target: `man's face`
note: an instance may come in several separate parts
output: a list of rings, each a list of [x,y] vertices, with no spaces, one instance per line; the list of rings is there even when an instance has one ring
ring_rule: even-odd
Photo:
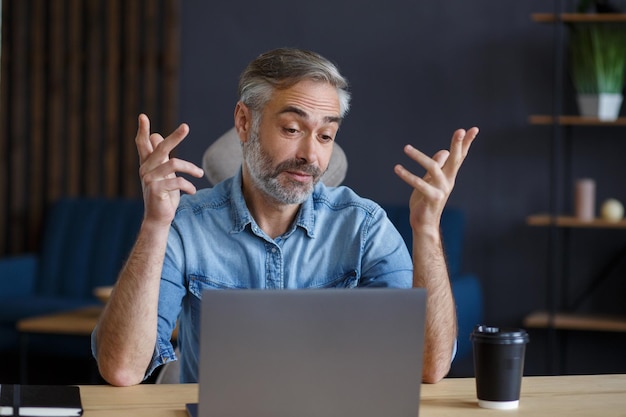
[[[309,81],[303,81],[287,89],[275,91],[263,110],[258,129],[253,125],[243,148],[244,160],[253,186],[280,204],[299,204],[306,200],[328,166],[340,120],[339,99],[335,88],[328,84]]]

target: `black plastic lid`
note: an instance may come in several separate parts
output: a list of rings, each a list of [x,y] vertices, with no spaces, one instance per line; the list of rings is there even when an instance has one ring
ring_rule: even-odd
[[[504,328],[481,325],[476,325],[470,336],[470,341],[480,341],[484,343],[503,344],[514,344],[529,343],[529,336],[525,330],[517,328]]]

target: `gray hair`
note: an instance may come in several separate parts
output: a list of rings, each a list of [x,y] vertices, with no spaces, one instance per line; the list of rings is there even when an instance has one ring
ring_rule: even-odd
[[[340,115],[342,119],[349,110],[350,100],[350,94],[348,90],[348,83],[345,77],[341,75],[337,67],[331,62],[317,53],[301,49],[287,48],[278,48],[259,55],[255,60],[251,62],[241,75],[238,90],[240,99],[251,111],[259,116],[264,106],[270,99],[274,89],[286,89],[304,80],[310,80],[328,83],[337,89],[340,103]]]

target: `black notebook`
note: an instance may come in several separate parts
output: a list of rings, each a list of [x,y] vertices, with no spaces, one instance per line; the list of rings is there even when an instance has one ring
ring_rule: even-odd
[[[37,385],[26,385],[0,384],[0,416],[26,416],[30,417],[49,416],[65,417],[74,416],[81,416],[83,412],[79,387],[75,386]]]

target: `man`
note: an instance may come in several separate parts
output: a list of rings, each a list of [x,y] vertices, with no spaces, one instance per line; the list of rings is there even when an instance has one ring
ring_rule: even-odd
[[[127,386],[139,383],[157,367],[176,358],[169,337],[179,319],[178,340],[181,352],[181,382],[197,382],[200,296],[204,289],[237,288],[389,287],[426,287],[428,293],[423,381],[434,383],[447,375],[454,353],[456,338],[456,315],[439,232],[440,216],[454,184],[456,175],[479,129],[456,130],[449,151],[439,151],[432,159],[407,144],[405,153],[428,171],[422,179],[397,164],[394,172],[414,189],[410,199],[410,220],[413,231],[413,260],[401,237],[378,205],[357,195],[347,187],[326,187],[318,180],[327,169],[337,132],[350,104],[347,82],[334,65],[314,52],[282,48],[262,54],[245,69],[239,83],[240,98],[234,110],[234,124],[243,146],[243,166],[237,175],[201,192],[176,172],[201,178],[203,171],[193,164],[168,155],[186,136],[189,128],[184,123],[166,138],[150,132],[148,117],[140,115],[136,140],[146,212],[137,240],[93,335],[93,348],[102,376],[113,385]]]

